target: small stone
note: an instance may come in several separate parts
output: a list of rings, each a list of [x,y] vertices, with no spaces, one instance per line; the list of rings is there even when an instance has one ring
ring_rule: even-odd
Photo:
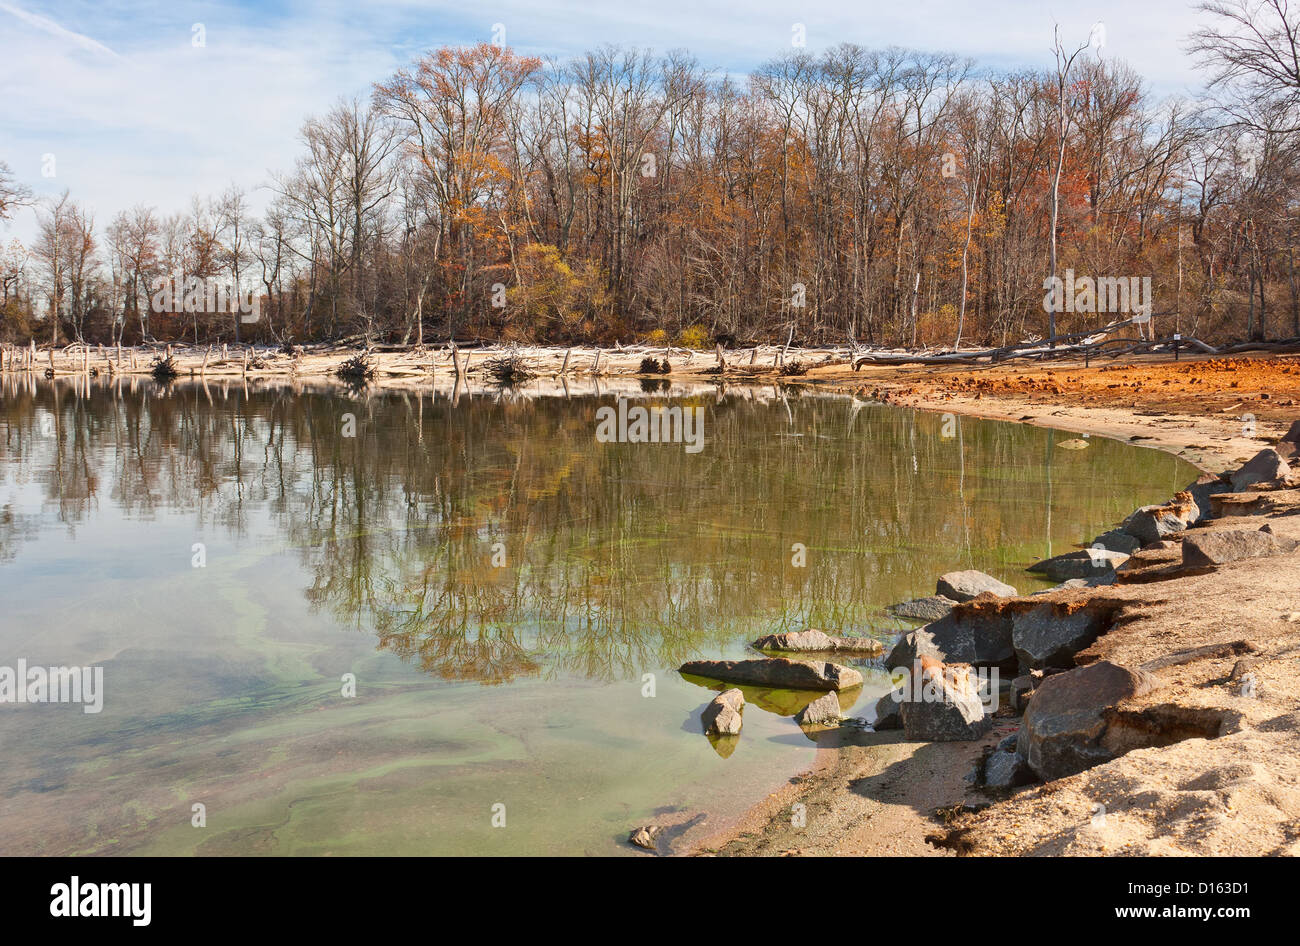
[[[654,839],[663,829],[659,826],[643,826],[634,829],[630,834],[628,839],[631,844],[648,850],[657,851]]]

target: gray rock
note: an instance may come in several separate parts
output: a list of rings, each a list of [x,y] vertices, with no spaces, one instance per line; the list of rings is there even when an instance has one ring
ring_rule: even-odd
[[[996,747],[996,751],[1015,752],[1016,746],[1018,739],[1018,730],[1001,739]]]
[[[1130,555],[1140,549],[1142,543],[1134,536],[1120,529],[1114,529],[1096,536],[1090,546],[1094,548],[1099,548]]]
[[[792,660],[784,658],[762,658],[746,660],[710,660],[690,661],[679,667],[679,672],[729,682],[793,689],[814,690],[839,690],[859,686],[864,682],[861,673],[854,669],[829,662]]]
[[[1021,674],[1011,681],[1009,694],[1012,710],[1023,713],[1031,695],[1038,682],[1037,678],[1028,674]]]
[[[1110,571],[1093,578],[1077,578],[1064,581],[1050,589],[1033,593],[1037,595],[1046,594],[1058,590],[1069,590],[1110,585],[1114,584],[1117,578],[1116,572]]]
[[[828,692],[802,709],[795,717],[795,721],[801,726],[828,725],[837,725],[842,716],[838,697],[832,692]]]
[[[990,592],[1001,597],[1015,597],[1018,593],[1015,588],[977,570],[973,569],[946,573],[939,578],[936,584],[936,595],[946,597],[958,602],[968,601],[985,592]]]
[[[1028,567],[1027,571],[1044,574],[1048,578],[1055,581],[1097,577],[1108,572],[1113,572],[1130,558],[1129,554],[1097,548],[1092,548],[1062,554],[1036,563]]]
[[[1292,443],[1300,444],[1300,420],[1294,421],[1287,433],[1282,437],[1282,441]]]
[[[886,658],[886,666],[890,668],[911,668],[917,659],[922,656],[930,656],[942,661],[946,658],[929,629],[930,624],[901,636]]]
[[[949,613],[956,602],[950,598],[940,595],[935,595],[900,603],[889,609],[892,613],[900,617],[930,622],[940,619]]]
[[[1193,567],[1216,566],[1239,560],[1283,554],[1293,551],[1300,545],[1296,540],[1274,535],[1269,532],[1249,530],[1229,530],[1187,535],[1182,544],[1183,565]]]
[[[1173,501],[1160,505],[1152,505],[1139,508],[1124,521],[1122,529],[1135,537],[1145,545],[1157,542],[1169,536],[1184,531],[1197,513],[1197,507],[1190,494],[1180,493]]]
[[[1045,604],[1014,616],[1012,634],[1013,644],[1022,672],[1049,667],[1072,668],[1074,656],[1095,641],[1104,628],[1100,616],[1085,608],[1067,614],[1065,609],[1049,604]]]
[[[1242,492],[1259,483],[1269,482],[1287,476],[1291,470],[1287,462],[1275,449],[1267,448],[1260,452],[1237,471],[1231,475],[1232,492]]]
[[[1099,662],[1047,677],[1038,685],[1023,718],[1016,751],[1039,778],[1048,781],[1069,776],[1112,758],[1129,748],[1106,738],[1109,725],[1105,712],[1124,700],[1148,692],[1159,684],[1151,675],[1106,661]]]
[[[1014,751],[995,751],[985,760],[984,773],[984,785],[989,788],[1000,789],[1012,788],[1031,783],[1035,780],[1033,771],[1029,767]]]
[[[900,712],[905,737],[910,741],[967,741],[981,738],[992,725],[992,720],[986,716],[976,688],[969,678],[969,668],[942,667],[932,672],[928,667],[924,674],[914,674],[910,697],[901,703]]]
[[[884,695],[877,701],[875,709],[876,718],[872,728],[876,731],[882,731],[901,728],[902,724],[901,717],[901,701],[895,698],[895,694],[899,692],[898,689]]]
[[[753,642],[753,647],[758,650],[767,651],[806,652],[848,652],[872,655],[883,653],[883,644],[873,638],[861,637],[841,637],[828,635],[817,629],[806,629],[798,632],[790,632],[764,636]]]
[[[707,734],[716,735],[738,735],[742,727],[742,714],[745,703],[742,691],[733,687],[721,693],[708,704],[702,713],[701,719]]]
[[[1202,475],[1194,482],[1188,485],[1185,490],[1191,495],[1196,507],[1195,515],[1190,518],[1190,525],[1200,524],[1212,518],[1212,505],[1210,497],[1229,488],[1219,476],[1207,473]]]
[[[1012,617],[998,608],[981,607],[977,604],[954,610],[947,616],[903,636],[892,650],[886,661],[888,668],[911,668],[918,657],[931,656],[945,663],[967,663],[977,666],[997,666],[1009,669],[1017,665],[1012,638]]]

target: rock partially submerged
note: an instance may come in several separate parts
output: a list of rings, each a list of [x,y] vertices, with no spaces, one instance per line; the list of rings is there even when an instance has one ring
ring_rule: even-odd
[[[720,693],[710,702],[701,715],[706,734],[715,735],[738,735],[742,727],[742,714],[745,703],[742,691],[737,688],[733,688]]]
[[[1107,712],[1124,700],[1147,693],[1159,684],[1150,674],[1104,660],[1045,678],[1036,688],[1024,716],[1017,744],[1017,752],[1038,777],[1046,781],[1067,777],[1122,754],[1128,748],[1117,739],[1107,739],[1110,723]]]
[[[1062,554],[1038,562],[1028,567],[1028,571],[1043,574],[1051,580],[1060,582],[1069,580],[1094,578],[1115,570],[1129,559],[1130,554],[1098,548],[1091,548]]]
[[[816,700],[810,703],[796,715],[795,720],[801,727],[820,726],[833,726],[838,724],[842,717],[840,704],[837,696],[831,691]]]
[[[894,615],[905,618],[930,622],[938,620],[947,615],[957,602],[952,599],[942,595],[934,595],[904,602],[894,605],[889,609]]]
[[[883,652],[883,644],[873,638],[832,636],[814,628],[801,631],[776,634],[764,636],[753,642],[753,648],[763,651],[808,652],[846,652],[869,655],[876,655]]]
[[[970,569],[946,573],[939,578],[936,584],[936,595],[958,602],[968,601],[988,591],[1000,597],[1015,597],[1018,593],[1015,588],[977,570]]]
[[[1251,530],[1225,530],[1198,534],[1189,534],[1182,543],[1183,565],[1191,567],[1217,566],[1244,559],[1265,557],[1288,553],[1300,547],[1300,543],[1293,539],[1275,535],[1270,532]]]
[[[655,837],[662,831],[661,826],[651,826],[636,827],[629,835],[629,843],[648,850],[656,851]]]
[[[1131,555],[1140,549],[1142,544],[1138,538],[1120,529],[1114,529],[1096,536],[1090,544],[1093,549],[1098,548],[1127,555]]]
[[[702,660],[685,662],[678,672],[730,682],[800,690],[839,690],[860,686],[863,682],[862,674],[857,670],[829,662],[792,660],[784,658],[763,658],[746,660]]]

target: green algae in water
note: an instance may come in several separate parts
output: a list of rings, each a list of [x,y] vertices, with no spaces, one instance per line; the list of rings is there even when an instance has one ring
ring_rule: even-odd
[[[1095,438],[1086,452],[1054,449],[1063,433],[961,418],[948,438],[939,415],[754,389],[691,397],[705,408],[705,449],[596,442],[596,409],[614,398],[370,395],[175,386],[167,392],[10,385],[0,391],[0,564],[7,602],[0,618],[0,664],[104,666],[106,699],[98,716],[64,705],[9,707],[0,716],[6,764],[0,775],[0,849],[8,853],[266,854],[271,855],[629,853],[627,831],[655,820],[716,828],[811,762],[816,745],[790,718],[815,694],[747,688],[743,734],[723,747],[703,737],[698,715],[720,684],[674,672],[688,658],[742,658],[755,637],[810,626],[890,640],[909,625],[884,615],[887,604],[931,593],[937,574],[976,567],[1029,592],[1045,585],[1022,568],[1087,541],[1141,504],[1162,500],[1196,476],[1191,466],[1165,454]],[[865,715],[888,683],[878,660],[849,659],[868,684],[840,697],[848,715]],[[344,413],[355,415],[357,437],[342,437]],[[195,804],[205,806],[206,827],[191,826]],[[206,565],[193,568],[194,544],[205,546]],[[504,805],[505,827],[492,826],[496,804]]]

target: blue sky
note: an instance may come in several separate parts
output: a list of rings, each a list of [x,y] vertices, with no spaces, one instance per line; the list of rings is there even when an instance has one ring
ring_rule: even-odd
[[[1060,23],[1067,38],[1085,42],[1094,23],[1105,24],[1104,56],[1128,60],[1160,94],[1192,93],[1199,80],[1181,47],[1202,16],[1185,0],[1078,2],[1018,0],[860,0],[856,2],[671,0],[644,2],[379,0],[375,2],[144,2],[0,0],[0,157],[41,196],[69,189],[106,225],[113,213],[139,202],[170,212],[187,208],[191,194],[213,195],[235,181],[251,190],[265,183],[269,171],[290,168],[297,151],[296,136],[304,116],[323,110],[342,94],[367,94],[370,85],[429,47],[491,40],[494,23],[504,25],[506,42],[521,52],[565,58],[604,42],[690,51],[708,68],[740,74],[790,49],[791,25],[804,23],[810,51],[843,41],[957,51],[993,68],[1049,65],[1053,24]],[[0,231],[0,240],[30,237],[35,218],[30,211]],[[203,24],[205,45],[197,49],[191,40],[195,24]],[[54,155],[54,177],[42,177],[47,155]]]

